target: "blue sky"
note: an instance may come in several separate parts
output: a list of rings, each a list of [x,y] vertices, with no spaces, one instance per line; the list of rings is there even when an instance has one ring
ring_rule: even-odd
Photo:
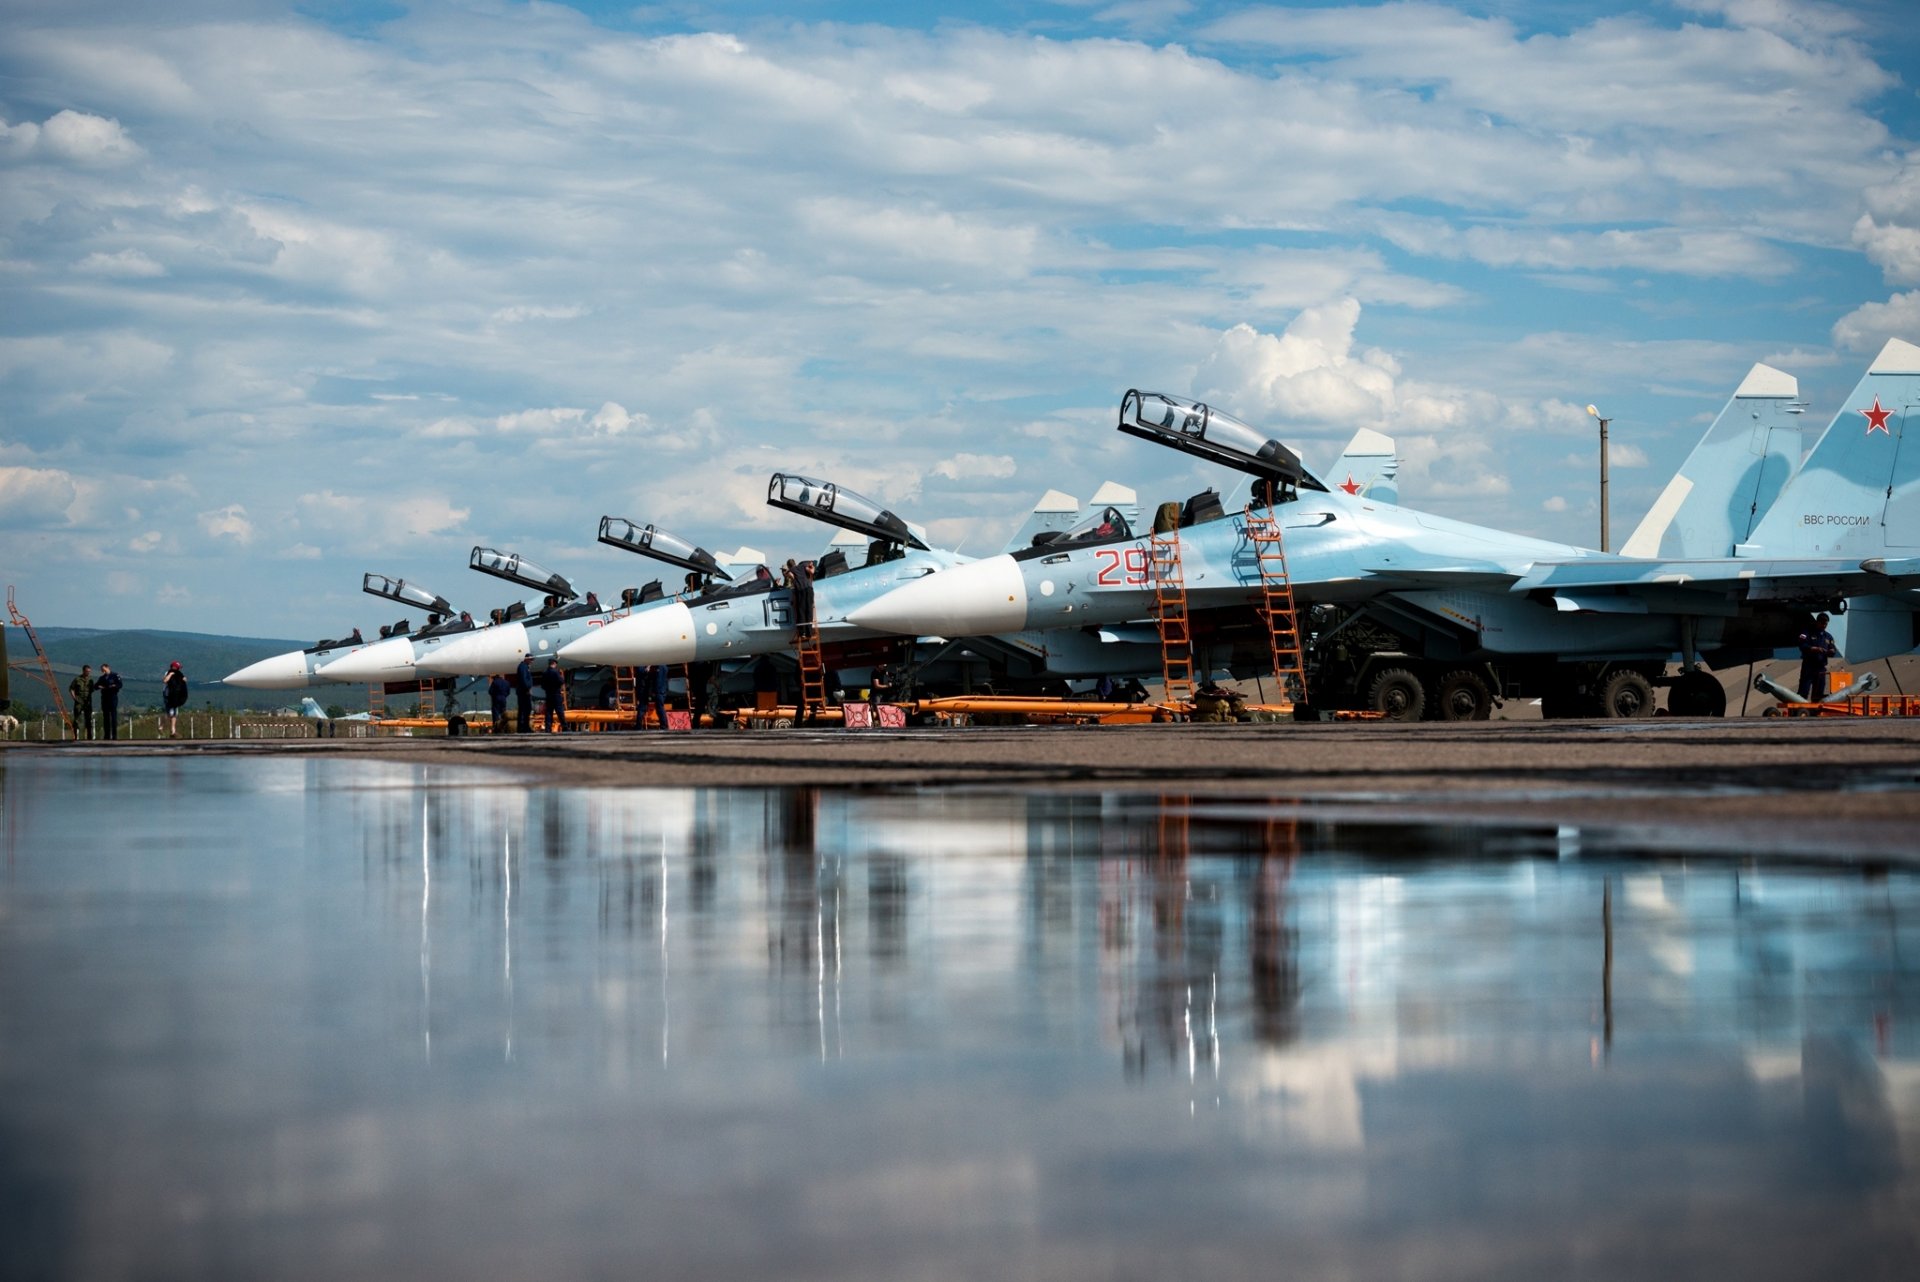
[[[1820,427],[1887,336],[1920,341],[1920,187],[1913,34],[1898,5],[1726,0],[1625,9],[1575,4],[1264,6],[1163,1],[912,6],[784,0],[778,4],[268,3],[263,0],[0,0],[0,567],[37,623],[320,637],[394,612],[357,591],[365,570],[416,580],[479,610],[501,594],[464,566],[473,543],[519,550],[608,595],[653,573],[592,539],[603,512],[656,523],[717,550],[747,543],[780,557],[817,551],[823,534],[762,504],[771,470],[822,474],[873,495],[967,551],[995,551],[1041,491],[1125,481],[1150,505],[1223,478],[1112,430],[1120,394],[1134,386],[1208,398],[1326,462],[1359,426],[1400,441],[1403,500],[1453,516],[1587,545],[1597,542],[1594,401],[1613,417],[1613,528],[1623,538],[1753,361],[1795,373]]]

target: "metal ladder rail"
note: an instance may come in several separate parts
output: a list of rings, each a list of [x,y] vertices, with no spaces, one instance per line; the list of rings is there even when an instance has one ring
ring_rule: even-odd
[[[28,639],[41,671],[36,677],[47,686],[55,709],[61,716],[66,732],[71,735],[75,732],[75,724],[62,696],[50,662],[28,618],[20,612],[15,603],[14,586],[9,584],[7,590],[7,608],[11,623],[22,630]]]
[[[369,684],[368,693],[368,712],[375,719],[383,719],[386,714],[386,696],[384,683],[375,683]]]
[[[1167,702],[1192,706],[1195,694],[1190,627],[1180,552],[1180,539],[1177,531],[1152,534],[1149,549],[1154,591],[1154,615],[1160,632],[1162,647],[1164,697]]]
[[[1268,629],[1274,677],[1281,692],[1290,690],[1293,702],[1306,703],[1308,695],[1303,646],[1298,623],[1297,610],[1285,557],[1282,528],[1278,520],[1270,514],[1260,517],[1250,506],[1246,512],[1246,529],[1256,554],[1256,564],[1261,580],[1261,599],[1259,610]]]
[[[795,628],[794,640],[801,682],[801,703],[798,720],[803,721],[809,719],[810,709],[824,711],[826,704],[825,675],[817,625],[810,623],[798,623]]]
[[[637,670],[629,666],[612,668],[616,699],[615,710],[633,715],[635,728],[640,728],[644,722],[644,710],[637,704]]]

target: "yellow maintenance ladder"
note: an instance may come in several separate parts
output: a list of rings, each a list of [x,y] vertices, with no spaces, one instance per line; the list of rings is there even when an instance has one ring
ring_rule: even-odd
[[[1165,703],[1192,706],[1195,690],[1188,606],[1181,563],[1180,536],[1176,529],[1152,534],[1149,549],[1154,598],[1153,609],[1162,642],[1164,697]]]
[[[1285,556],[1281,523],[1270,508],[1259,514],[1250,504],[1245,513],[1247,536],[1255,551],[1261,586],[1261,596],[1257,609],[1268,628],[1274,676],[1280,693],[1295,704],[1307,703],[1308,691],[1304,665],[1304,650]]]
[[[825,669],[817,625],[810,621],[796,623],[794,640],[800,675],[801,697],[797,721],[805,722],[813,711],[825,711],[826,705]]]

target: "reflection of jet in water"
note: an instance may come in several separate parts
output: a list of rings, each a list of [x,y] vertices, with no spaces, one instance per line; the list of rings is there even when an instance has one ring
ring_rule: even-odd
[[[1182,522],[1180,554],[1197,633],[1244,623],[1264,580],[1249,523],[1271,520],[1282,530],[1293,592],[1303,604],[1335,607],[1316,627],[1308,662],[1314,700],[1330,707],[1375,704],[1418,718],[1433,684],[1453,715],[1483,715],[1494,681],[1511,693],[1541,696],[1546,715],[1643,715],[1651,711],[1653,686],[1677,652],[1684,667],[1671,699],[1676,711],[1717,716],[1725,707],[1720,683],[1698,664],[1722,668],[1769,656],[1795,638],[1811,609],[1837,610],[1845,599],[1871,623],[1851,622],[1848,658],[1869,658],[1913,649],[1920,564],[1920,448],[1899,449],[1909,403],[1920,404],[1920,347],[1890,340],[1811,454],[1729,557],[1628,558],[1498,531],[1353,497],[1310,474],[1287,446],[1210,407],[1155,393],[1129,392],[1122,404],[1121,430],[1252,473],[1264,497],[1247,511]],[[1092,536],[961,566],[908,584],[853,613],[852,623],[906,634],[962,635],[1012,629],[1077,627],[1144,615],[1154,599],[1149,540],[1130,531],[1116,536]],[[1367,623],[1366,647],[1397,650],[1403,661],[1384,671],[1352,666],[1333,644],[1342,632],[1358,643]],[[1260,647],[1235,656],[1236,666],[1255,668]]]

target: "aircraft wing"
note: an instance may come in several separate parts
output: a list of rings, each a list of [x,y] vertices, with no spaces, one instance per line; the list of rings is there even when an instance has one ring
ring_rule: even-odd
[[[1882,594],[1897,591],[1920,576],[1920,559],[1775,559],[1741,558],[1650,560],[1595,557],[1565,562],[1537,562],[1512,585],[1515,592],[1550,591],[1563,600],[1578,600],[1581,593],[1598,593],[1605,590],[1684,589],[1698,592],[1735,594],[1749,600],[1805,596]]]

